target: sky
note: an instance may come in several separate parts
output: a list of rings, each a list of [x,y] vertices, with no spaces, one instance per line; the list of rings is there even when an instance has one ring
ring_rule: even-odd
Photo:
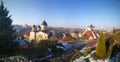
[[[49,26],[58,27],[64,27],[81,28],[86,27],[90,25],[91,24],[95,26],[95,27],[99,29],[99,28],[103,28],[108,29],[115,27],[116,28],[120,28],[120,0],[3,0],[5,7],[10,11],[9,15],[12,15],[13,24],[19,24],[23,25],[26,24],[31,25],[35,24],[36,25],[40,25],[44,19],[45,19]]]

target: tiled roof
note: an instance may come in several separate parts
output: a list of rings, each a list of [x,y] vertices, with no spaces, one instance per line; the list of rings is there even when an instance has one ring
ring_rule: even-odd
[[[93,35],[91,31],[86,31],[84,35],[83,36],[91,37],[92,36],[93,38]],[[94,34],[97,34],[97,31],[93,31]]]

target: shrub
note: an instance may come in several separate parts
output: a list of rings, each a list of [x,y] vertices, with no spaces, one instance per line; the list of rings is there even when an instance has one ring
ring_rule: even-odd
[[[27,51],[26,49],[28,55],[30,55],[28,56],[35,58],[33,57],[37,58],[35,57],[42,58],[49,54],[50,52],[48,49],[49,48],[50,48],[52,53],[56,54],[54,55],[56,56],[60,55],[65,51],[61,48],[57,48],[56,46],[62,46],[62,44],[57,42],[56,40],[42,40],[38,43],[34,43],[36,42],[34,40],[30,45],[29,43],[29,47]]]
[[[116,42],[116,43],[120,43],[120,32],[116,32],[113,36],[113,37]]]
[[[90,53],[91,49],[92,48],[89,48],[85,49],[85,50],[83,54],[85,56],[86,56]]]
[[[46,42],[41,41],[41,42],[37,44],[33,44],[29,45],[32,46],[32,47],[28,49],[27,54],[31,57],[41,57],[39,58],[46,56],[48,52],[47,45],[46,47]]]
[[[87,58],[84,58],[84,60],[85,62],[89,62],[91,61]]]
[[[57,48],[57,46],[64,46],[60,43],[57,42],[59,41],[53,40],[41,40],[39,44],[39,45],[43,45],[43,48],[47,48],[45,49],[50,48],[52,50],[50,51],[56,55],[59,55],[63,53],[65,51],[61,48]]]
[[[79,53],[79,50],[75,49],[70,58],[70,62],[73,62],[73,60],[82,56],[83,55],[80,51]]]
[[[75,50],[75,52],[77,55],[76,59],[77,58],[78,58],[82,56],[83,55],[79,50]]]
[[[115,57],[120,51],[120,47],[117,43],[116,45],[114,45],[112,50],[111,57]]]
[[[106,57],[109,57],[111,54],[112,49],[114,41],[113,37],[114,36],[111,35],[107,36],[107,37],[105,41],[106,41],[106,53],[107,53]]]
[[[92,53],[94,54],[90,54],[92,55],[90,56],[96,60],[99,59],[96,55],[96,53]]]
[[[96,55],[100,58],[105,58],[106,56],[106,51],[105,42],[105,38],[103,33],[101,31],[100,38],[99,36],[98,41],[96,49]]]

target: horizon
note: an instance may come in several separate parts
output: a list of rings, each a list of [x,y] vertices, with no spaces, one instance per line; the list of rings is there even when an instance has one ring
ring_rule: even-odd
[[[88,26],[91,24],[93,25],[98,29],[113,29],[113,27],[118,28],[120,28],[119,19],[120,21],[120,1],[118,0],[97,0],[99,1],[91,0],[30,0],[32,1],[26,0],[3,0],[5,8],[6,6],[9,11],[9,15],[12,15],[13,24],[25,25],[26,24],[31,25],[35,24],[36,25],[40,25],[43,20],[47,20],[46,21],[48,24],[48,26],[58,27],[75,28],[87,27]]]

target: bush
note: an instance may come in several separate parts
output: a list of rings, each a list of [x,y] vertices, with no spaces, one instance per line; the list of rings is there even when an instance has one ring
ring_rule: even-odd
[[[114,36],[111,35],[107,36],[106,41],[106,53],[107,53],[106,57],[109,57],[111,54],[112,49],[114,41],[113,37]]]
[[[63,53],[65,51],[61,48],[57,48],[57,46],[62,46],[62,47],[64,46],[60,43],[57,42],[59,41],[53,40],[42,40],[39,42],[45,42],[48,49],[49,47],[53,53]]]
[[[96,55],[96,53],[92,53],[94,54],[90,54],[92,55],[90,56],[96,60],[99,59]]]
[[[91,49],[92,48],[89,48],[85,49],[85,50],[83,54],[85,56],[86,56],[90,53]]]
[[[70,61],[71,62],[75,59],[81,57],[83,55],[80,51],[79,53],[79,50],[75,49],[71,56]]]
[[[103,34],[104,33],[101,33],[99,39],[98,37],[98,41],[96,49],[96,55],[100,58],[105,58],[106,56],[106,51],[105,42],[105,38]]]
[[[31,47],[27,50],[27,54],[31,57],[37,57],[41,58],[47,55],[48,51],[46,44],[46,42],[43,42],[43,41],[37,44],[34,44],[34,43],[29,46],[33,46]]]
[[[84,58],[84,60],[85,62],[89,62],[91,61],[87,58]]]
[[[43,57],[47,55],[49,55],[47,54],[51,51],[48,51],[48,48],[50,48],[52,53],[54,53],[56,55],[60,55],[65,51],[63,49],[55,47],[58,46],[62,46],[62,44],[60,44],[55,40],[42,40],[37,44],[34,43],[30,45],[33,47],[30,48],[28,52],[31,56],[32,57]]]
[[[112,50],[111,57],[115,57],[120,51],[120,47],[117,43],[116,45],[114,45]]]
[[[76,59],[77,58],[78,58],[82,56],[83,55],[79,50],[75,50],[75,52],[77,55]]]
[[[116,42],[116,43],[120,43],[120,32],[116,32],[113,36],[113,37]]]

